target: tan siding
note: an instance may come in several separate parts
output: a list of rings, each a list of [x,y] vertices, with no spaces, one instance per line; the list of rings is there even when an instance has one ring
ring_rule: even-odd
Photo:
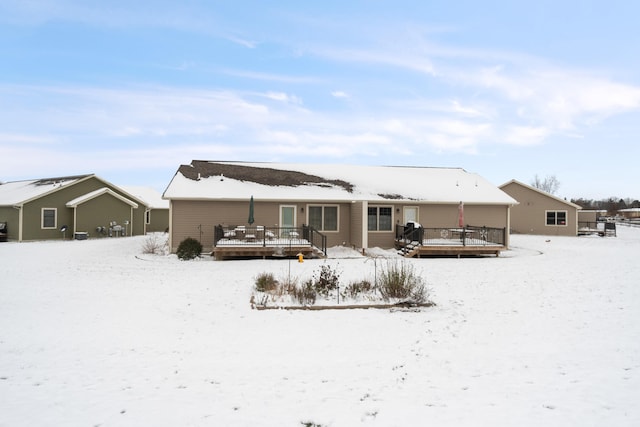
[[[230,226],[248,225],[249,201],[244,202],[228,201],[190,201],[172,200],[172,220],[171,241],[173,253],[181,241],[188,237],[196,238],[201,241],[207,252],[213,247],[213,230],[216,225]],[[254,201],[254,225],[279,226],[279,211],[280,203]],[[301,227],[303,219],[299,209],[305,205],[296,205],[297,215],[297,222]],[[199,237],[202,230],[202,238]]]
[[[390,248],[394,247],[395,241],[395,230],[390,232],[368,232],[368,247]]]
[[[350,245],[350,233],[351,227],[350,223],[351,213],[351,203],[310,203],[304,205],[304,212],[298,212],[298,225],[307,224],[309,223],[308,214],[309,210],[309,206],[338,206],[339,217],[338,220],[338,231],[321,231],[327,238],[327,247],[346,245]]]
[[[393,248],[395,244],[395,225],[400,224],[403,219],[402,216],[402,204],[394,203],[390,201],[388,202],[383,201],[381,202],[369,202],[367,207],[391,207],[392,213],[392,231],[368,231],[367,233],[368,247]],[[415,207],[415,204],[411,205]]]
[[[172,251],[176,250],[180,242],[188,237],[199,239],[208,252],[213,245],[213,230],[215,225],[222,225],[228,227],[243,225],[248,225],[249,201],[244,202],[232,201],[188,201],[172,200],[173,227],[171,231]],[[262,225],[266,227],[279,226],[280,205],[295,206],[296,210],[296,223],[299,228],[308,222],[307,214],[309,205],[305,203],[292,203],[262,202],[254,199],[254,226]],[[339,232],[323,232],[327,237],[327,247],[341,245],[348,242],[350,233],[349,221],[351,208],[349,204],[339,204]],[[202,238],[200,238],[200,226],[202,230]],[[337,205],[331,203],[325,205]]]
[[[590,210],[592,211],[578,211],[578,218],[579,222],[587,222],[596,224],[598,216],[598,211],[594,211]]]
[[[458,204],[421,204],[411,203],[406,205],[400,204],[393,204],[393,209],[394,221],[396,225],[402,225],[404,206],[418,207],[418,222],[425,228],[458,227]],[[498,228],[506,228],[508,219],[508,206],[478,205],[473,205],[467,204],[464,208],[465,225],[484,226]],[[368,232],[369,247],[391,248],[394,246],[395,230],[388,232]],[[383,203],[378,204],[371,203],[370,206],[383,206]]]
[[[361,249],[363,246],[363,204],[361,201],[356,203],[352,203],[350,211],[350,234],[349,245],[356,248]]]
[[[464,225],[483,226],[501,228],[505,228],[507,223],[507,206],[476,205],[466,204],[464,207]],[[426,205],[420,206],[419,215],[419,221],[422,226],[427,228],[454,227],[458,226],[458,204],[451,204],[449,205]]]
[[[555,235],[576,236],[577,232],[577,209],[567,204],[546,195],[530,189],[516,183],[510,183],[502,187],[502,190],[518,201],[520,203],[513,207],[511,213],[511,228],[514,233],[549,235]],[[546,210],[567,211],[567,226],[546,226]]]
[[[181,241],[188,237],[200,239],[200,226],[202,230],[201,241],[206,251],[211,250],[213,243],[213,227],[218,224],[226,226],[247,225],[248,209],[248,202],[226,201],[188,201],[172,200],[172,219],[171,244],[173,253]],[[361,249],[364,238],[361,231],[366,227],[365,202],[339,204],[339,233],[326,232],[329,247],[343,244]],[[458,204],[447,205],[408,203],[382,203],[370,203],[369,206],[392,206],[393,224],[400,224],[403,219],[402,214],[404,206],[419,206],[419,222],[425,227],[458,227]],[[508,206],[490,206],[468,205],[465,208],[465,223],[471,225],[503,228],[507,226]],[[254,225],[275,226],[279,225],[279,211],[281,204],[276,202],[260,202],[257,198],[254,202]],[[367,232],[368,247],[392,248],[394,244],[395,228],[389,232]],[[296,225],[301,226],[308,222],[308,203],[286,203],[296,207]],[[319,204],[332,205],[331,203],[317,203]]]

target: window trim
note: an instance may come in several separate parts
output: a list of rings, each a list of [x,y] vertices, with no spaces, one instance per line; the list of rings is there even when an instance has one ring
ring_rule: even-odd
[[[284,204],[280,204],[282,205],[279,205],[279,227],[289,228],[293,228],[297,227],[297,209],[298,209],[297,205]],[[283,208],[292,208],[293,216],[293,225],[289,226],[290,225],[284,225],[283,222],[284,215],[283,214]]]
[[[368,205],[367,208],[367,232],[372,233],[389,233],[394,231],[394,205]],[[391,211],[390,220],[390,229],[386,230],[380,230],[380,208],[387,208]],[[369,217],[369,213],[368,210],[375,207],[376,211],[376,230],[369,229],[369,225],[368,221]]]
[[[320,207],[322,210],[322,215],[321,219],[322,223],[322,226],[318,231],[326,233],[336,233],[340,231],[340,206],[337,204],[308,204],[306,208],[307,212],[307,222],[310,226],[310,209],[316,207]],[[336,208],[336,230],[327,230],[323,227],[325,227],[325,208]]]
[[[568,211],[566,210],[545,210],[545,226],[550,227],[568,227]],[[558,213],[564,213],[564,224],[558,223]],[[554,214],[554,223],[550,224],[548,220],[550,212]]]
[[[57,208],[47,207],[42,207],[41,210],[41,229],[46,230],[58,229],[57,228],[57,221],[58,217],[57,212]],[[53,226],[45,226],[45,211],[53,211]]]

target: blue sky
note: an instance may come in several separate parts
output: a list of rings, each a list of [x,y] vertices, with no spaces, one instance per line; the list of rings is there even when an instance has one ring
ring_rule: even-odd
[[[121,185],[147,185],[163,191],[180,164],[190,163],[191,159],[462,167],[499,185],[514,178],[529,184],[534,176],[555,175],[560,182],[559,196],[570,198],[640,197],[638,174],[640,122],[640,32],[637,28],[640,3],[625,1],[359,1],[182,1],[0,0],[0,181],[89,173]]]

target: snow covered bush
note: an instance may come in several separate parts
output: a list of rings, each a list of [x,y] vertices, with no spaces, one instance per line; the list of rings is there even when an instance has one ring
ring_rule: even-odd
[[[181,242],[178,247],[176,253],[179,259],[184,260],[190,260],[198,257],[201,255],[203,248],[202,244],[197,240],[193,238],[189,237]]]
[[[400,262],[389,260],[385,269],[383,267],[379,280],[379,289],[380,293],[385,300],[394,299],[409,300],[413,302],[420,303],[425,302],[428,297],[428,291],[425,285],[423,277],[416,273],[412,264],[404,261]]]

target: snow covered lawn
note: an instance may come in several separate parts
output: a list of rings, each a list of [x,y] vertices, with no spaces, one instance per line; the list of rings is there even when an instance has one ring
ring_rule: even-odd
[[[373,277],[374,260],[350,251],[329,250],[330,260],[314,260],[180,261],[174,256],[141,255],[144,237],[79,241],[0,244],[0,426],[299,426],[309,423],[326,426],[450,425],[454,426],[503,425],[534,426],[640,426],[640,229],[618,228],[618,238],[512,236],[512,249],[498,258],[410,260],[426,279],[436,306],[419,310],[253,311],[249,303],[255,276],[263,272],[307,278],[325,262],[341,271],[341,283]]]

